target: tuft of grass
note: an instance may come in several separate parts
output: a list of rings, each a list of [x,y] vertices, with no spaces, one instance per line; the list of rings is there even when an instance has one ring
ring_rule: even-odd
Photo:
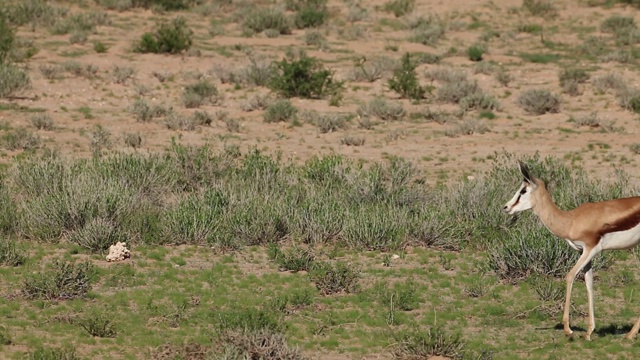
[[[123,140],[125,145],[132,148],[137,149],[141,147],[143,143],[142,136],[138,133],[125,132],[124,134],[123,132]]]
[[[76,352],[75,348],[71,347],[63,347],[59,348],[51,347],[39,347],[35,350],[25,355],[25,359],[32,360],[81,360],[82,358]]]
[[[365,141],[365,137],[361,136],[358,136],[346,135],[340,139],[340,143],[347,146],[360,146],[364,145]]]
[[[136,72],[136,70],[132,67],[126,66],[122,66],[114,65],[110,73],[112,78],[115,83],[120,84],[125,84],[129,80],[133,78]]]
[[[560,112],[561,98],[557,95],[552,93],[548,90],[544,89],[530,89],[521,93],[516,102],[527,112],[536,115],[541,115],[547,113],[556,113]]]

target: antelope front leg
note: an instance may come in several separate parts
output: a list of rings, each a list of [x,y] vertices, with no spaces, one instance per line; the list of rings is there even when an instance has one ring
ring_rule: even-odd
[[[584,248],[582,254],[574,266],[567,275],[566,280],[566,294],[564,310],[563,316],[563,320],[564,332],[566,336],[570,336],[573,332],[570,327],[570,321],[569,316],[571,301],[571,297],[572,287],[576,276],[578,272],[582,270],[590,262],[593,257],[597,252],[590,249]]]
[[[584,267],[585,273],[585,282],[587,290],[588,300],[588,307],[589,311],[588,316],[587,332],[585,337],[587,340],[591,340],[591,335],[595,329],[594,303],[593,294],[593,273],[591,265],[592,265],[591,261]]]

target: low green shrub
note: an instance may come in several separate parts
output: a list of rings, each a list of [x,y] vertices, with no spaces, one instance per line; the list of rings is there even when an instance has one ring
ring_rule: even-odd
[[[290,61],[285,59],[275,64],[275,73],[271,79],[269,86],[273,91],[280,93],[283,97],[321,98],[339,91],[342,87],[342,83],[334,80],[332,71],[325,69],[319,60],[315,58],[303,55],[298,59],[294,59]]]
[[[134,48],[135,52],[148,53],[165,53],[176,54],[187,50],[191,48],[192,44],[193,31],[188,26],[184,17],[178,17],[167,23],[157,23],[155,32],[148,32],[143,35]]]
[[[420,86],[415,69],[417,65],[412,61],[410,53],[405,53],[401,60],[400,66],[394,70],[393,77],[388,82],[389,88],[394,91],[400,94],[402,98],[407,98],[417,100],[423,99],[428,88]]]

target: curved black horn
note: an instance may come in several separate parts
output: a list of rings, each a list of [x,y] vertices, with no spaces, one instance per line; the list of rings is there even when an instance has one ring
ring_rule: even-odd
[[[525,181],[526,181],[532,184],[534,183],[533,178],[530,173],[527,164],[522,162],[523,161],[519,161],[519,165],[520,169],[521,172],[524,177]]]

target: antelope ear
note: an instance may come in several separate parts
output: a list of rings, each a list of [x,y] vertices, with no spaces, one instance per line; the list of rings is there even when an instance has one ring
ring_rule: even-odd
[[[530,173],[527,164],[523,163],[524,162],[519,161],[519,164],[520,170],[523,176],[525,181],[530,184],[534,185],[535,183],[533,180],[533,178]]]

